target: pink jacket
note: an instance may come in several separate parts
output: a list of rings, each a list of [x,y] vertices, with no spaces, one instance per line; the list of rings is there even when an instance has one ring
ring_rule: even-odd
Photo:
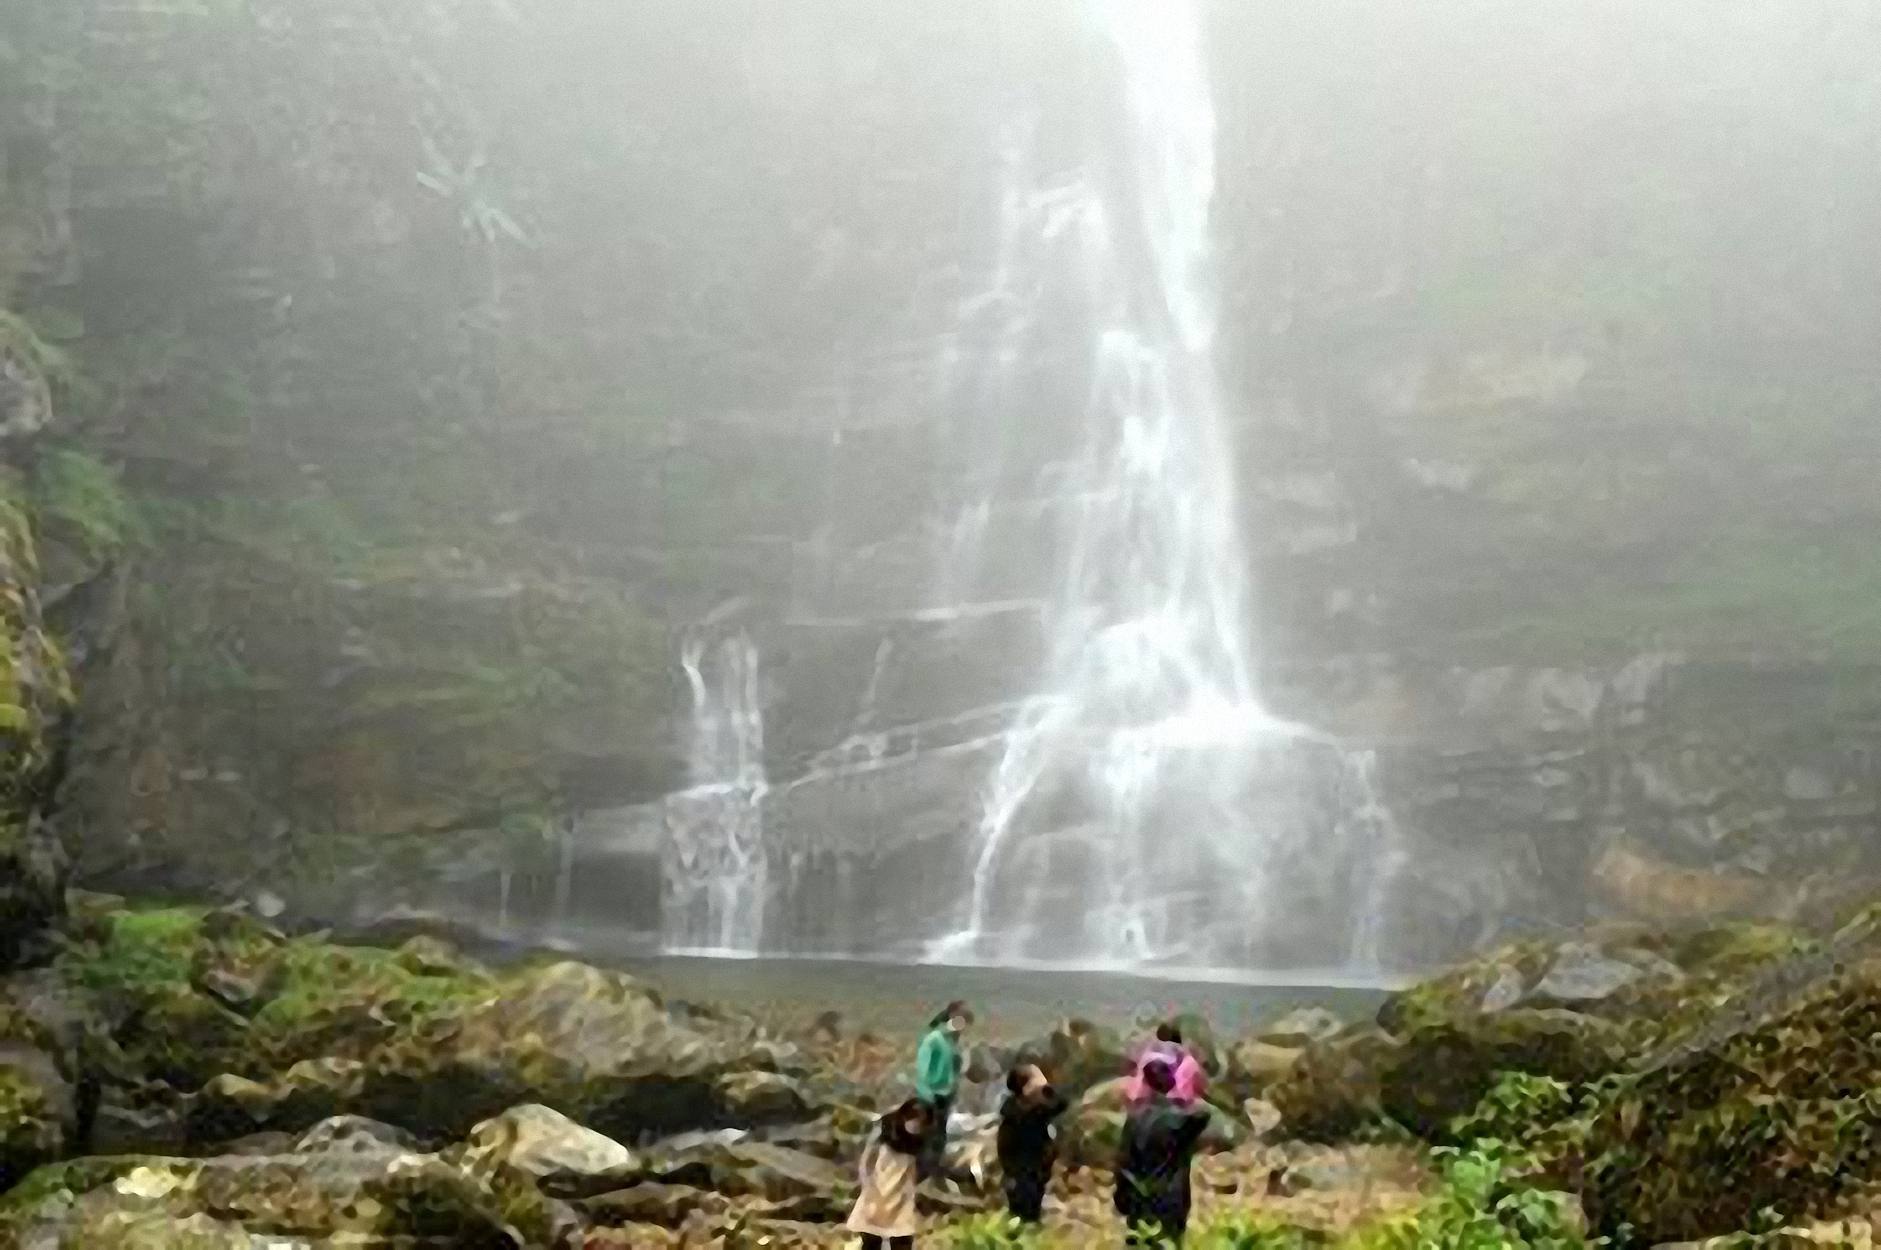
[[[1144,1068],[1153,1060],[1174,1064],[1174,1086],[1170,1096],[1172,1101],[1185,1105],[1194,1103],[1201,1098],[1206,1082],[1205,1074],[1199,1062],[1185,1048],[1162,1042],[1152,1042],[1140,1052],[1133,1075],[1129,1079],[1125,1089],[1126,1101],[1133,1103],[1145,1101],[1151,1093],[1143,1077]]]

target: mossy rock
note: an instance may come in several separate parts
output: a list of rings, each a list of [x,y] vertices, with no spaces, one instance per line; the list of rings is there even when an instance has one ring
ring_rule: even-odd
[[[1532,942],[1508,945],[1390,996],[1377,1012],[1378,1026],[1395,1035],[1406,1036],[1422,1028],[1442,1024],[1489,1009],[1514,1005],[1529,986],[1538,981],[1552,953],[1552,945]]]
[[[397,951],[335,945],[312,937],[288,939],[240,913],[172,909],[123,912],[99,927],[100,937],[67,953],[59,972],[111,1003],[112,1042],[122,1048],[126,1073],[112,1088],[114,1098],[153,1085],[187,1094],[183,1138],[196,1149],[263,1132],[297,1132],[331,1115],[356,1114],[403,1126],[433,1146],[455,1140],[478,1123],[525,1103],[544,1103],[630,1144],[699,1128],[757,1126],[810,1119],[832,1099],[810,1082],[804,1056],[740,1020],[675,1014],[648,988],[629,977],[566,961],[527,966],[498,977],[437,941],[411,942]],[[140,1142],[140,1116],[114,1124],[113,1141]],[[178,1119],[169,1115],[152,1125],[151,1144]]]
[[[1594,1016],[1557,1009],[1518,1009],[1420,1029],[1390,1053],[1390,1066],[1379,1075],[1380,1106],[1388,1117],[1428,1141],[1450,1142],[1453,1122],[1476,1107],[1501,1073],[1512,1072],[1551,1077],[1573,1085],[1590,1082],[1619,1068],[1628,1056],[1623,1034],[1616,1024]]]
[[[143,1074],[182,1090],[194,1090],[219,1074],[231,1072],[249,1076],[266,1076],[265,1064],[252,1047],[247,1020],[215,1000],[181,983],[152,990],[141,1008],[117,1035],[124,1051]]]
[[[1881,1176],[1881,1015],[1881,966],[1868,962],[1834,977],[1772,1017],[1755,1021],[1661,1067],[1621,1081],[1607,1094],[1585,1124],[1580,1188],[1596,1226],[1609,1233],[1629,1225],[1642,1240],[1665,1241],[1702,1237],[1723,1229],[1752,1226],[1767,1207],[1793,1217],[1827,1213]]]
[[[8,1189],[39,1166],[57,1157],[67,1142],[67,1128],[54,1102],[42,1085],[24,1070],[8,1065],[0,1056],[0,1192]]]
[[[1270,1088],[1268,1099],[1281,1114],[1284,1133],[1306,1141],[1331,1142],[1346,1140],[1385,1120],[1383,1087],[1386,1076],[1396,1070],[1403,1044],[1381,1028],[1363,1026],[1307,1049]]]
[[[108,1156],[90,1156],[50,1163],[37,1169],[0,1197],[0,1221],[16,1218],[46,1201],[85,1193],[113,1182],[143,1164],[145,1155],[112,1155]]]
[[[48,931],[63,914],[66,858],[54,834],[41,818],[54,753],[53,732],[73,700],[63,655],[45,625],[38,600],[38,558],[30,518],[15,500],[21,492],[11,473],[0,468],[0,971],[42,957],[49,950]],[[17,367],[26,357],[8,346],[6,327],[12,323],[0,311],[0,434],[20,420]]]
[[[66,952],[59,961],[60,972],[74,982],[103,996],[109,1007],[121,1011],[133,1008],[147,996],[187,983],[202,938],[202,927],[207,908],[151,908],[119,910],[91,917],[87,927],[96,935]]]
[[[546,1103],[605,1133],[632,1142],[703,1127],[748,1127],[811,1116],[817,1095],[782,1066],[803,1067],[796,1053],[736,1027],[695,1028],[674,1018],[657,997],[630,978],[569,962],[524,969],[499,979],[482,972],[415,974],[396,952],[334,947],[303,939],[285,944],[281,988],[249,1021],[186,989],[190,1023],[228,1029],[203,1045],[216,1058],[180,1071],[180,1056],[138,1033],[138,1054],[154,1071],[203,1085],[191,1114],[191,1139],[204,1144],[266,1130],[297,1131],[329,1115],[352,1113],[400,1125],[435,1144],[456,1139],[478,1123],[523,1103]],[[176,990],[165,990],[153,1000],[172,1003]]]
[[[90,1161],[36,1175],[0,1213],[0,1228],[27,1231],[61,1245],[160,1248],[229,1244],[246,1248],[271,1238],[293,1240],[341,1238],[358,1245],[430,1244],[485,1250],[556,1244],[574,1228],[570,1213],[528,1188],[490,1185],[432,1156],[392,1151],[373,1154],[293,1154],[196,1160],[156,1157]]]

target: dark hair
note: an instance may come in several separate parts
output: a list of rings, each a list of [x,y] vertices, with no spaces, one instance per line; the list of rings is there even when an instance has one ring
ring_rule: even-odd
[[[1156,1030],[1156,1036],[1159,1041],[1180,1045],[1183,1041],[1182,1033],[1178,1025],[1172,1021],[1160,1024]]]
[[[939,1027],[955,1017],[962,1017],[970,1024],[973,1018],[971,1012],[963,1000],[953,1000],[932,1017],[929,1023],[930,1029]]]
[[[1175,1083],[1173,1069],[1165,1060],[1155,1059],[1145,1064],[1142,1073],[1143,1081],[1150,1089],[1159,1094],[1166,1094],[1172,1091]]]
[[[879,1121],[881,1138],[888,1147],[904,1154],[918,1154],[922,1146],[924,1133],[931,1125],[934,1110],[919,1098],[909,1098]],[[904,1125],[911,1118],[919,1118],[922,1128],[911,1133]]]
[[[1022,1094],[1029,1082],[1029,1074],[1025,1066],[1017,1066],[1010,1070],[1006,1079],[1006,1085],[1009,1092],[1015,1095]]]

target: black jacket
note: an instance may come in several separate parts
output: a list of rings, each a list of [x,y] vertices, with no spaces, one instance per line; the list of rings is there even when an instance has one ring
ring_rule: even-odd
[[[1054,1161],[1055,1149],[1051,1132],[1051,1123],[1067,1109],[1067,1101],[1049,1086],[1037,1103],[1030,1102],[1018,1095],[1008,1094],[1002,1105],[997,1135],[997,1155],[1002,1172],[1009,1178],[1021,1176],[1048,1176]]]
[[[1126,1219],[1159,1222],[1169,1229],[1185,1227],[1191,1205],[1190,1162],[1210,1119],[1205,1107],[1185,1108],[1158,1097],[1131,1110],[1123,1127],[1116,1180],[1115,1207]]]

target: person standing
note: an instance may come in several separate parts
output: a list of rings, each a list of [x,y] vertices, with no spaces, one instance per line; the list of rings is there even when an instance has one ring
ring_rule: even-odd
[[[948,1121],[956,1095],[961,1064],[961,1039],[973,1016],[963,1002],[957,1000],[950,1003],[932,1018],[917,1051],[916,1064],[916,1095],[928,1107],[931,1118],[926,1145],[921,1158],[921,1177],[926,1178],[941,1174],[946,1145]]]
[[[930,1115],[927,1105],[913,1097],[879,1121],[877,1131],[863,1151],[859,1167],[860,1190],[845,1227],[860,1235],[862,1250],[912,1250],[918,1226],[916,1202],[918,1160],[927,1139]]]
[[[1011,1070],[1007,1079],[1008,1092],[1002,1104],[997,1135],[997,1151],[1009,1214],[1022,1223],[1035,1224],[1041,1222],[1043,1200],[1048,1188],[1055,1159],[1053,1123],[1069,1107],[1065,1099],[1051,1086],[1043,1072],[1035,1065],[1022,1065]]]
[[[1175,1070],[1160,1057],[1145,1064],[1142,1075],[1150,1096],[1129,1111],[1123,1129],[1115,1178],[1114,1206],[1128,1226],[1127,1245],[1156,1246],[1169,1242],[1180,1245],[1185,1235],[1192,1202],[1190,1163],[1210,1119],[1207,1108],[1185,1106],[1174,1102]]]
[[[1174,1077],[1174,1087],[1169,1095],[1172,1101],[1185,1106],[1192,1105],[1201,1100],[1206,1083],[1206,1074],[1200,1063],[1186,1046],[1179,1026],[1171,1021],[1158,1025],[1154,1041],[1147,1045],[1139,1056],[1137,1069],[1125,1090],[1126,1103],[1136,1104],[1147,1100],[1151,1095],[1144,1078],[1144,1070],[1150,1062],[1164,1062],[1171,1067]]]

